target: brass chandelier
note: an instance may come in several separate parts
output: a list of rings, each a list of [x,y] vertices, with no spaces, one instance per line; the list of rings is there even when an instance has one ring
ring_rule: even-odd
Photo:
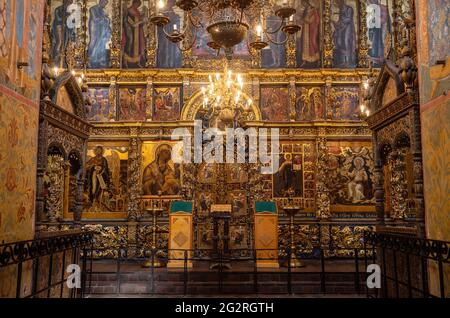
[[[218,119],[219,128],[230,127],[236,127],[241,125],[243,121],[247,120],[253,104],[253,100],[249,97],[245,97],[244,91],[244,80],[242,74],[234,74],[226,65],[223,73],[217,73],[214,75],[209,75],[209,84],[201,88],[202,96],[202,103],[200,113],[209,114],[208,117]]]
[[[173,30],[167,31],[166,26],[172,21],[162,13],[167,2],[163,0],[157,0],[157,6],[155,14],[149,19],[152,23],[162,29],[167,39],[177,44],[180,50],[185,51],[190,50],[196,42],[198,28],[205,28],[212,40],[206,44],[219,53],[223,49],[228,59],[232,58],[234,46],[242,43],[247,37],[247,46],[249,50],[258,52],[268,46],[269,42],[278,45],[284,45],[290,37],[299,32],[301,28],[295,21],[294,16],[296,12],[294,1],[284,0],[282,6],[276,6],[276,0],[179,0],[174,4],[184,12],[184,18],[183,27],[173,26]],[[276,16],[280,20],[277,27],[268,29],[265,22],[267,16]],[[272,38],[280,31],[284,32],[285,38],[281,41],[276,41]],[[201,21],[201,15],[206,16],[206,21]]]

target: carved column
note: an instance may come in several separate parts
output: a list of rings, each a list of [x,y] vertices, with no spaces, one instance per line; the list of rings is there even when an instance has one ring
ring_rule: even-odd
[[[131,132],[132,137],[130,141],[128,163],[128,186],[129,191],[128,196],[129,196],[128,209],[128,220],[132,221],[136,221],[139,217],[141,213],[140,208],[141,188],[142,190],[141,181],[141,152],[140,141],[137,136],[137,130]]]
[[[366,10],[367,6],[367,0],[359,0],[359,14],[360,12],[359,18],[359,38],[358,61],[358,67],[363,68],[368,68],[368,38],[367,33],[368,35],[367,24],[367,14]]]
[[[296,119],[296,87],[295,78],[293,75],[289,80],[289,103],[290,115],[290,119],[293,123]]]
[[[111,68],[121,68],[121,50],[122,46],[121,42],[121,0],[112,0],[112,41],[110,53],[110,64]]]
[[[333,94],[334,94],[332,85],[332,81],[331,77],[327,78],[326,77],[325,84],[324,93],[326,97],[325,100],[325,107],[326,113],[325,118],[329,120],[333,119],[333,102],[334,98]]]
[[[412,153],[413,167],[414,189],[414,196],[416,215],[416,220],[420,236],[425,237],[425,211],[424,207],[423,178],[422,146],[421,141],[421,136],[420,113],[419,106],[415,106],[413,112],[413,116],[412,143],[411,147]]]
[[[73,215],[75,228],[76,227],[80,227],[81,225],[83,206],[83,194],[85,179],[82,177],[83,173],[80,173],[76,180],[76,191],[74,207]]]
[[[113,107],[114,111],[113,111],[110,119],[112,120],[116,120],[117,104],[117,80],[115,76],[112,76],[110,80],[109,95],[109,99],[110,107]]]
[[[149,77],[147,78],[146,95],[146,106],[147,104],[146,119],[148,121],[152,121],[153,119],[153,89],[154,91],[153,77]]]
[[[373,137],[374,157],[374,186],[375,190],[374,193],[376,205],[377,221],[377,225],[385,225],[385,217],[384,204],[385,200],[384,185],[384,181],[383,166],[381,158],[381,149],[379,149],[377,139],[376,132]]]
[[[37,164],[37,178],[36,201],[36,222],[39,222],[43,220],[44,208],[45,203],[44,192],[44,177],[47,164],[47,122],[45,119],[41,119],[39,123],[38,151]]]
[[[327,139],[324,137],[319,137],[317,140],[317,156],[316,173],[317,177],[316,186],[316,195],[317,219],[321,220],[325,219],[329,219],[331,216],[331,203],[329,190],[328,185],[328,164],[329,152],[327,144]]]
[[[146,68],[152,68],[156,67],[157,47],[157,28],[153,23],[147,22],[146,35]],[[149,1],[148,16],[149,18],[154,14],[155,10],[155,1]]]
[[[323,51],[324,56],[323,61],[324,59],[324,67],[327,68],[331,68],[333,64],[333,43],[332,39],[331,16],[331,0],[325,0],[324,5],[324,53]]]
[[[287,42],[286,43],[286,64],[288,68],[295,68],[296,66],[296,43],[297,35],[291,35],[293,36],[289,36],[289,38]]]

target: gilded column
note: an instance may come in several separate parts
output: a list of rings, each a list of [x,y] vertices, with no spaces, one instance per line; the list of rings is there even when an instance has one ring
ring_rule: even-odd
[[[324,67],[327,68],[331,68],[333,65],[333,43],[332,39],[331,16],[331,0],[325,0],[324,5],[324,58],[323,56],[324,63]]]
[[[157,28],[153,23],[147,22],[146,35],[146,56],[147,60],[146,64],[147,68],[152,68],[156,67],[157,59],[156,61],[157,55]],[[149,1],[149,5],[148,14],[149,17],[153,16],[156,10],[155,5],[156,1]]]
[[[132,136],[129,143],[128,171],[128,177],[129,175],[128,184],[129,197],[128,208],[128,220],[133,221],[138,220],[141,214],[140,205],[141,207],[141,175],[140,171],[141,163],[141,148],[140,141],[137,136],[137,128],[129,132]]]
[[[146,92],[146,106],[147,104],[146,111],[146,120],[148,121],[152,121],[153,119],[153,89],[154,91],[153,77],[148,77],[147,79]]]
[[[327,144],[327,140],[325,136],[320,136],[317,140],[317,154],[316,173],[317,177],[316,188],[316,200],[317,214],[316,216],[318,220],[329,219],[331,216],[331,207],[330,192],[328,186],[328,173],[329,150]]]
[[[373,137],[374,157],[374,183],[375,191],[374,193],[376,205],[377,219],[377,225],[385,225],[385,211],[384,206],[385,200],[384,185],[384,181],[383,164],[381,158],[381,149],[379,149],[377,145],[378,138],[375,133]]]
[[[117,78],[114,76],[112,76],[110,80],[109,95],[109,99],[110,107],[113,107],[114,110],[111,114],[109,119],[112,120],[116,120],[117,106],[118,103],[117,98]]]
[[[287,58],[286,64],[288,68],[295,68],[296,66],[296,45],[297,35],[291,35],[293,36],[289,36],[289,38],[286,44],[286,60]]]
[[[122,25],[121,20],[121,11],[120,0],[113,0],[112,5],[113,5],[112,12],[112,42],[111,47],[110,66],[113,68],[120,68],[121,64],[121,25]]]
[[[359,0],[358,2],[359,6],[358,10],[359,10],[359,38],[358,61],[358,67],[363,68],[368,68],[368,41],[367,18],[367,10],[366,12],[367,4],[367,0]]]
[[[296,88],[295,77],[293,76],[289,78],[289,101],[290,115],[290,119],[292,122],[296,120]]]

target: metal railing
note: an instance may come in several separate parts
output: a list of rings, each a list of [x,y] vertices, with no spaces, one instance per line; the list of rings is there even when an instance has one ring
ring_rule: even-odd
[[[305,267],[299,269],[291,267],[293,252],[289,248],[282,250],[264,250],[234,249],[225,255],[219,250],[215,255],[212,249],[205,249],[200,251],[203,257],[192,256],[199,250],[148,249],[143,252],[149,257],[141,257],[131,256],[129,246],[118,247],[114,252],[109,249],[95,249],[87,252],[88,262],[84,294],[94,296],[100,294],[111,294],[168,295],[188,295],[216,293],[221,294],[317,294],[338,293],[328,288],[343,282],[346,286],[345,294],[362,295],[364,288],[364,259],[361,255],[363,251],[359,248],[340,249],[353,256],[344,259],[337,257],[325,257],[325,250],[319,247],[307,257],[297,254],[296,257],[307,263]],[[147,274],[144,279],[142,274],[139,279],[140,283],[147,283],[146,290],[138,289],[132,292],[123,290],[122,285],[131,283],[124,278],[130,275],[138,275],[139,272]],[[108,276],[109,289],[103,292],[91,284],[100,278]],[[262,261],[271,261],[286,265],[276,269],[259,269],[257,264]],[[175,269],[159,268],[155,265],[160,262],[166,264],[175,261],[184,266]],[[94,259],[94,253],[105,252],[116,257]],[[261,277],[265,277],[266,283],[272,283],[277,285],[277,289],[271,290],[264,287]],[[163,288],[167,286],[172,283],[181,283],[180,288],[171,291]],[[345,265],[348,270],[335,270],[334,261]],[[138,269],[147,261],[151,265],[147,270]],[[260,257],[261,253],[270,253],[278,255],[274,257]],[[225,266],[231,263],[235,269],[227,270]],[[198,288],[198,284],[209,285],[206,289]],[[233,256],[243,254],[250,256],[244,258]],[[217,265],[214,270],[208,267],[213,263]],[[171,275],[177,275],[172,281],[167,277]],[[188,266],[191,262],[195,263],[195,269]],[[308,288],[304,288],[305,280],[309,284]],[[245,282],[239,280],[243,277],[247,278]],[[192,276],[200,276],[200,279]]]
[[[0,273],[2,281],[6,284],[7,280],[11,281],[10,285],[9,297],[24,298],[34,298],[67,297],[72,298],[85,296],[81,292],[84,288],[78,290],[75,288],[70,289],[66,286],[68,274],[67,271],[67,264],[74,264],[80,266],[82,276],[86,273],[86,258],[81,257],[82,251],[88,248],[93,242],[93,235],[90,233],[79,233],[4,244],[0,244]],[[82,277],[81,281],[85,281],[85,277]],[[27,289],[23,286],[31,286]]]
[[[366,268],[369,264],[377,264],[381,271],[381,288],[375,289],[375,293],[369,293],[367,286],[368,297],[395,298],[443,298],[450,297],[450,266],[449,262],[450,248],[450,242],[441,241],[417,238],[399,235],[370,232],[364,232],[364,256]]]

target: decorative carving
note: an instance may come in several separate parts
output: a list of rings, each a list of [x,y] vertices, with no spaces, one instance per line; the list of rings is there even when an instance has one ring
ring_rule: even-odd
[[[327,185],[328,181],[328,167],[329,163],[328,161],[329,151],[327,146],[327,142],[326,138],[319,138],[317,142],[317,157],[316,174],[317,178],[316,187],[316,195],[317,217],[319,219],[327,219],[331,217],[331,203],[329,190]]]
[[[63,216],[64,187],[64,182],[66,166],[65,162],[63,157],[59,156],[48,156],[47,168],[44,179],[48,192],[46,203],[46,213],[48,218],[50,222],[56,222],[61,220]]]
[[[140,145],[138,138],[132,138],[130,141],[130,145],[128,161],[128,171],[129,179],[128,177],[129,188],[128,197],[129,195],[128,212],[128,219],[133,221],[139,218],[141,212],[140,210],[141,202],[140,204],[141,190],[142,189],[141,182],[141,161],[142,163]]]

